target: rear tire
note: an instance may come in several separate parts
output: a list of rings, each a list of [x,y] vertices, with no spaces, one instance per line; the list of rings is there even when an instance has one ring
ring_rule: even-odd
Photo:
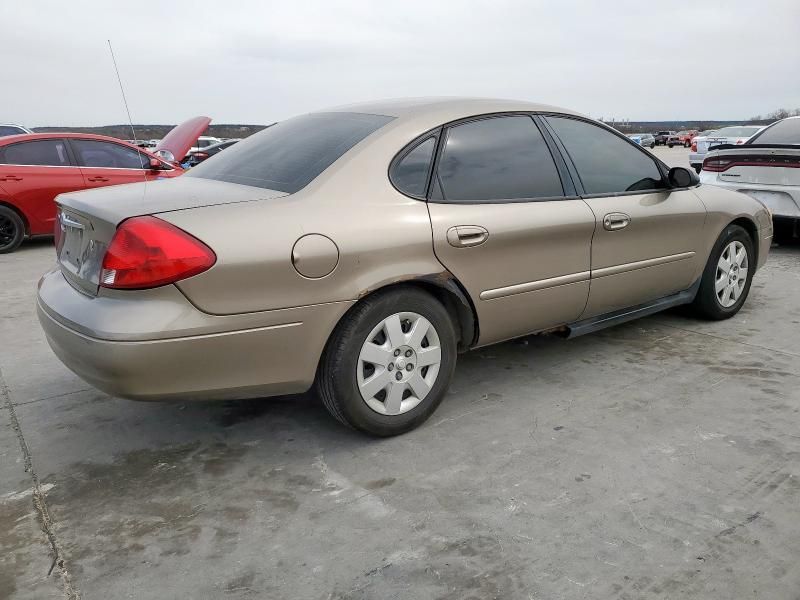
[[[674,146],[674,144],[670,143],[668,145],[669,148],[673,148]]]
[[[428,419],[441,402],[450,384],[456,363],[457,346],[454,325],[445,307],[431,295],[419,289],[409,286],[380,292],[361,301],[344,317],[331,336],[321,360],[316,383],[318,393],[329,412],[342,423],[368,434],[385,437],[401,434],[415,428]],[[428,332],[419,338],[413,334],[417,326],[417,332]]]
[[[13,210],[5,206],[0,206],[0,254],[9,253],[13,252],[19,247],[23,240],[25,235],[25,230],[24,223],[20,216]]]
[[[729,225],[719,237],[713,248],[703,273],[699,290],[691,306],[692,310],[697,316],[712,320],[722,320],[734,316],[741,308],[747,298],[756,266],[753,242],[745,229],[737,225]]]

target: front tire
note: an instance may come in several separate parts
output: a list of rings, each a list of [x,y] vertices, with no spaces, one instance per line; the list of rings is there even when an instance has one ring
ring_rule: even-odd
[[[318,393],[329,412],[343,424],[375,436],[394,436],[414,429],[430,417],[442,400],[449,386],[455,368],[457,348],[454,325],[445,307],[434,297],[422,290],[409,286],[380,292],[363,300],[350,310],[331,336],[321,361],[316,384]]]
[[[0,206],[0,254],[9,253],[13,252],[19,247],[23,240],[25,235],[25,230],[24,223],[19,215],[13,210],[5,206]]]
[[[753,243],[747,231],[739,225],[729,225],[720,236],[715,244],[703,273],[699,290],[692,306],[693,310],[698,316],[712,320],[722,320],[732,317],[740,310],[748,295],[756,265]]]

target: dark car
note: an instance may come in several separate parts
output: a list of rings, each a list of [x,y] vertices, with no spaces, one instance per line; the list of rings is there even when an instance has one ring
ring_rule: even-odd
[[[193,167],[210,157],[231,146],[240,140],[228,140],[208,146],[200,150],[190,153],[185,163],[186,166]]]

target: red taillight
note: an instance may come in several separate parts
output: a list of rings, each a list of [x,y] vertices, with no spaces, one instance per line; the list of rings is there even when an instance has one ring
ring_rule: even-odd
[[[706,171],[715,172],[720,172],[724,171],[731,166],[734,161],[732,159],[718,158],[706,158],[703,162],[702,166],[702,170]]]
[[[145,289],[169,284],[198,274],[212,267],[216,261],[216,256],[212,250],[195,237],[167,222],[152,216],[141,216],[125,220],[118,228],[103,258],[100,286],[114,289]]]
[[[696,141],[692,141],[691,146],[691,151],[693,152],[697,152],[697,143]]]

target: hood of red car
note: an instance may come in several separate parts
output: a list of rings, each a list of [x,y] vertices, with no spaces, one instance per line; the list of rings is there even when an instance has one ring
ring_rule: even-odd
[[[153,151],[161,157],[171,161],[181,161],[187,154],[198,138],[208,127],[212,120],[211,118],[204,116],[197,116],[182,123],[173,128],[157,145]],[[165,152],[171,154],[173,159],[166,155]]]

